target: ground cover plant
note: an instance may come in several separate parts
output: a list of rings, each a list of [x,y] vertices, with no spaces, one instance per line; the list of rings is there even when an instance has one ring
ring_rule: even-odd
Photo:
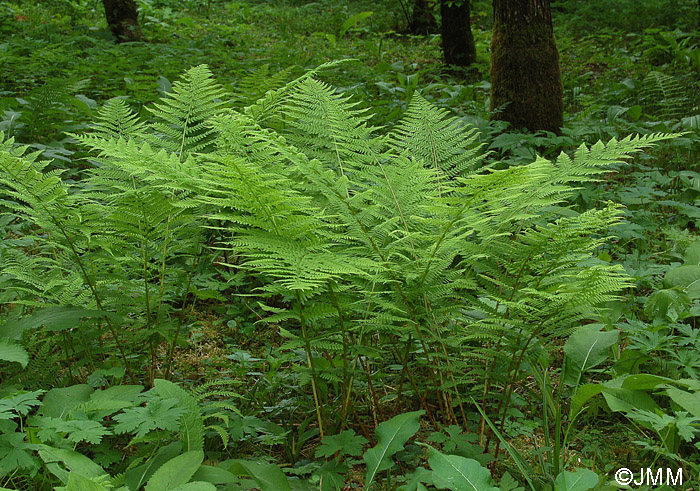
[[[100,2],[67,0],[60,2],[4,2],[0,7],[3,57],[0,146],[0,489],[133,490],[218,489],[551,490],[624,489],[614,477],[619,468],[673,470],[674,481],[643,482],[642,489],[695,489],[700,475],[700,342],[696,319],[700,312],[700,241],[697,237],[700,129],[697,4],[667,0],[647,3],[644,17],[629,15],[639,6],[623,0],[607,13],[594,2],[554,2],[551,13],[561,60],[564,124],[560,133],[519,130],[488,114],[491,1],[470,2],[477,61],[470,69],[442,66],[439,34],[409,35],[411,6],[404,3],[139,1],[139,41],[115,44]]]

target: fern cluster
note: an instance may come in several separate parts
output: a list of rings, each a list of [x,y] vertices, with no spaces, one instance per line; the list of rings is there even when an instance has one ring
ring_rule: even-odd
[[[241,111],[226,108],[224,93],[205,67],[192,68],[153,111],[157,122],[140,122],[120,100],[107,104],[94,131],[77,138],[93,151],[91,176],[79,185],[71,185],[8,141],[0,151],[0,185],[14,213],[36,225],[36,250],[3,252],[3,270],[13,278],[15,291],[28,305],[69,304],[104,311],[100,326],[109,328],[114,343],[127,335],[155,351],[164,340],[176,346],[193,277],[222,265],[244,269],[256,277],[253,294],[275,300],[265,321],[279,323],[289,334],[288,349],[303,348],[321,432],[329,419],[325,403],[338,400],[336,419],[343,422],[351,405],[364,401],[380,412],[379,400],[395,400],[398,405],[420,404],[432,420],[464,421],[463,398],[488,393],[494,385],[507,405],[511,383],[519,377],[529,358],[595,315],[595,311],[629,285],[621,269],[596,258],[596,251],[609,240],[608,228],[621,220],[619,208],[614,203],[580,214],[567,204],[578,184],[599,180],[612,164],[666,137],[659,134],[579,148],[572,157],[561,154],[554,162],[541,158],[527,165],[500,170],[484,164],[477,134],[415,94],[402,121],[388,134],[370,125],[370,117],[359,105],[309,74],[272,91]],[[152,355],[150,380],[156,376],[156,361]],[[46,274],[50,283],[36,281]],[[121,314],[117,324],[110,313]]]

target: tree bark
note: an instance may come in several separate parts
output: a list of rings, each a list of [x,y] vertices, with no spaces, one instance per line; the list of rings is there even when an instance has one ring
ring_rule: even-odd
[[[424,35],[434,33],[438,31],[436,19],[433,14],[432,9],[427,0],[415,0],[411,18],[408,28],[411,33],[419,35]]]
[[[563,123],[563,95],[558,52],[554,37],[551,14],[550,0],[493,0],[494,20],[491,48],[491,119],[507,121],[516,129],[526,128],[530,131],[545,130],[560,134]]]
[[[476,62],[476,48],[471,27],[470,10],[470,0],[441,0],[441,14],[442,20],[441,24],[442,42],[443,51],[446,64],[466,67],[471,65]]]
[[[138,9],[134,0],[103,0],[106,17],[108,25],[118,43],[136,41],[140,40],[144,38],[138,23]]]

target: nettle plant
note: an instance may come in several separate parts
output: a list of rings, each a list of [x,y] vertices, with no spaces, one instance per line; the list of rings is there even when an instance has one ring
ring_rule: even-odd
[[[343,430],[350,410],[365,406],[378,422],[387,410],[420,409],[437,429],[440,423],[466,425],[472,397],[502,433],[518,382],[533,372],[553,341],[572,332],[629,283],[620,268],[596,258],[595,253],[609,239],[608,228],[622,219],[615,203],[578,214],[567,202],[580,184],[597,181],[614,163],[669,136],[650,135],[580,147],[573,155],[500,170],[485,163],[475,132],[415,94],[402,121],[389,134],[369,125],[369,114],[309,73],[277,89],[239,111],[224,102],[228,96],[204,65],[190,69],[153,110],[155,122],[140,121],[119,98],[106,103],[92,132],[76,136],[94,155],[84,181],[70,182],[10,139],[0,147],[0,191],[5,209],[28,227],[21,243],[0,249],[3,287],[13,293],[13,304],[33,309],[33,315],[4,322],[0,357],[11,350],[16,361],[27,362],[19,342],[42,325],[65,344],[65,364],[84,358],[89,368],[120,365],[129,379],[169,377],[174,354],[194,307],[196,283],[214,277],[221,279],[228,269],[248,271],[251,293],[268,300],[266,323],[276,323],[287,340],[284,349],[303,351],[306,367],[296,367],[312,396],[320,436]],[[478,429],[484,442],[488,432],[484,417]]]

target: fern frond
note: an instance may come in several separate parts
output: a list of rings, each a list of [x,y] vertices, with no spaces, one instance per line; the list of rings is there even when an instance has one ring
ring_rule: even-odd
[[[221,85],[215,81],[209,69],[204,65],[200,65],[189,70],[177,81],[173,85],[173,90],[149,109],[159,121],[151,125],[158,135],[153,140],[166,149],[180,156],[181,160],[185,159],[187,154],[202,151],[208,148],[212,142],[214,134],[209,122],[212,117],[220,113],[225,103],[221,100],[227,95]]]
[[[128,138],[141,135],[145,129],[145,124],[139,120],[138,116],[134,114],[122,98],[115,98],[107,101],[100,109],[97,114],[93,130],[100,138]]]
[[[477,168],[483,157],[479,152],[482,145],[477,144],[478,132],[475,128],[468,129],[461,126],[456,117],[450,117],[446,110],[440,109],[429,103],[419,94],[415,93],[402,120],[393,129],[389,136],[389,144],[397,153],[409,155],[424,162],[426,166],[438,170],[438,176],[443,175],[451,177],[458,176]]]
[[[693,105],[688,92],[675,77],[656,71],[650,71],[643,79],[639,94],[642,105],[648,113],[664,119],[678,119],[689,114]]]

